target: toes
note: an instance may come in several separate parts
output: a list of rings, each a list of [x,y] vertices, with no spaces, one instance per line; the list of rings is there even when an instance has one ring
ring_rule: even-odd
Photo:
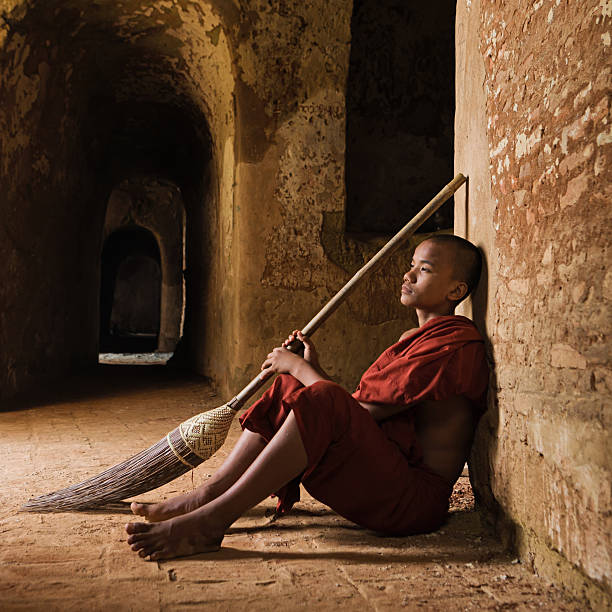
[[[164,550],[159,550],[161,551],[157,551],[150,554],[150,559],[151,561],[155,561],[165,559],[167,555],[166,554]]]
[[[131,502],[130,507],[131,511],[136,515],[143,515],[144,513],[144,505],[136,502]]]
[[[154,561],[153,557],[161,553],[162,549],[161,544],[143,544],[142,547],[138,551],[138,555],[142,558],[150,557]]]
[[[148,531],[151,526],[146,523],[138,522],[136,523],[130,523],[126,524],[125,529],[128,534],[144,533]]]
[[[148,534],[133,534],[128,537],[127,542],[129,545],[134,544],[140,541],[144,541],[147,537]]]
[[[144,536],[139,536],[130,536],[128,539],[128,544],[132,550],[140,550],[142,547],[147,545],[148,538]]]

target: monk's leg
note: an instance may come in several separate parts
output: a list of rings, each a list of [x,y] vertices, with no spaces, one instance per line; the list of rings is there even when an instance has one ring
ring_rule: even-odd
[[[218,497],[195,510],[168,520],[155,523],[130,523],[126,525],[129,546],[143,558],[148,557],[153,560],[170,558],[217,550],[229,526],[245,512],[303,472],[307,464],[307,456],[294,415],[291,413],[271,440],[234,484]]]
[[[240,419],[245,430],[226,460],[213,476],[193,492],[175,497],[159,504],[145,504],[133,502],[131,508],[134,514],[145,517],[149,522],[157,522],[187,513],[211,501],[229,489],[252,463],[281,426],[287,413],[281,409],[283,399],[290,396],[303,386],[292,376],[281,375],[275,379],[274,384],[264,394]]]
[[[227,458],[217,471],[204,483],[191,492],[177,496],[163,502],[154,504],[133,502],[130,507],[134,514],[145,517],[149,522],[158,522],[190,512],[214,499],[229,489],[238,479],[266,446],[266,440],[258,434],[245,429]]]

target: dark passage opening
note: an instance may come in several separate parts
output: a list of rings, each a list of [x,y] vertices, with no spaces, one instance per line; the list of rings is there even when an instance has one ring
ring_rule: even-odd
[[[347,89],[346,183],[347,191],[346,224],[348,231],[389,234],[398,230],[432,198],[453,177],[454,137],[454,31],[456,2],[447,0],[433,3],[412,3],[401,0],[354,0],[351,28],[352,41]],[[453,228],[453,205],[451,199],[422,227],[421,232]]]
[[[160,251],[154,235],[146,229],[135,226],[116,231],[107,238],[103,248],[101,261],[100,322],[100,353],[129,353],[149,352],[157,350],[160,325],[161,281]]]

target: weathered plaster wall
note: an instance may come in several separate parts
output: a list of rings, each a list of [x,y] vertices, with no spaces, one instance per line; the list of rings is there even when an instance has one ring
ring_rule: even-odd
[[[457,3],[457,71],[456,168],[470,174],[469,202],[457,203],[457,230],[482,244],[488,259],[488,285],[474,300],[474,315],[488,332],[495,366],[489,410],[480,427],[471,470],[480,501],[507,534],[511,534],[523,560],[539,572],[586,596],[596,608],[608,605],[612,583],[611,474],[611,373],[609,351],[611,283],[609,266],[610,132],[610,35],[612,8],[609,1],[562,2],[558,0],[519,1],[510,3],[470,0]]]
[[[20,3],[3,2],[0,26],[0,120],[1,147],[0,164],[0,257],[3,269],[0,291],[0,386],[4,395],[27,386],[48,374],[56,373],[94,356],[95,337],[88,323],[88,312],[95,308],[95,291],[85,280],[97,272],[91,262],[95,259],[96,238],[86,226],[99,224],[103,215],[95,209],[92,171],[83,155],[85,144],[78,124],[82,114],[69,94],[70,71],[65,51],[52,44],[44,32],[34,33],[19,26],[28,9]],[[72,287],[73,300],[66,300],[65,287]],[[79,207],[76,211],[65,203],[73,203],[78,193]],[[92,209],[87,220],[78,210]],[[8,24],[9,15],[13,15],[16,21]]]
[[[250,2],[241,14],[240,27],[230,28],[237,68],[237,111],[239,124],[234,264],[241,278],[235,287],[234,315],[236,322],[226,388],[237,389],[256,373],[264,355],[293,329],[304,325],[375,249],[375,242],[361,242],[344,237],[345,91],[349,57],[351,2],[336,0],[332,2],[284,2],[273,6],[265,2]],[[397,303],[401,262],[399,258],[335,314],[333,320],[316,333],[323,363],[340,382],[354,386],[360,373],[383,346],[396,339],[403,328],[414,324]],[[395,307],[386,306],[390,297]]]

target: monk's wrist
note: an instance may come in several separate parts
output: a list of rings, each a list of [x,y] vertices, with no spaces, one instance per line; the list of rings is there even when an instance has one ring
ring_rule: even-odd
[[[291,374],[295,378],[300,381],[303,385],[307,386],[321,380],[326,380],[325,376],[304,359],[300,359],[292,369]]]

